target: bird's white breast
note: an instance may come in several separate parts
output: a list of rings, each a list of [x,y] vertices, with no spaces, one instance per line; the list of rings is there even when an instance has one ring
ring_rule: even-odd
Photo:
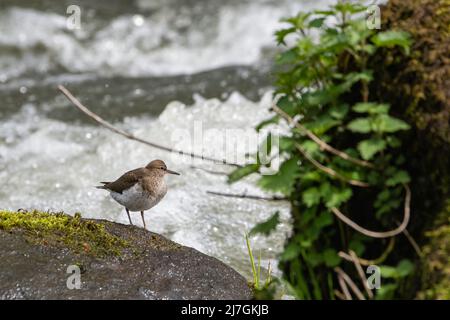
[[[163,198],[167,191],[167,188],[163,180],[159,184],[154,186],[155,188],[154,193],[149,193],[141,187],[141,185],[137,183],[133,186],[119,193],[112,191],[110,193],[112,198],[120,204],[127,208],[131,211],[144,211],[149,209],[156,205]]]

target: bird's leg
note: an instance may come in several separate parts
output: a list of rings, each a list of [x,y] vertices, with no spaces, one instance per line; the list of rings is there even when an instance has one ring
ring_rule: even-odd
[[[130,215],[128,208],[125,208],[129,219],[130,224],[133,225]]]
[[[144,227],[144,229],[146,229],[146,225],[144,217],[144,211],[141,211],[141,215]]]

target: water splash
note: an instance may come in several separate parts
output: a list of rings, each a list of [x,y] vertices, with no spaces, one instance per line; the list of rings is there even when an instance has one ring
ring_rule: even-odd
[[[147,225],[151,230],[165,235],[176,241],[222,259],[244,274],[250,273],[243,234],[255,224],[267,218],[277,210],[281,210],[283,223],[270,238],[259,237],[254,240],[255,250],[263,249],[263,263],[267,264],[269,259],[275,259],[283,244],[282,240],[289,231],[287,204],[220,197],[206,194],[206,190],[264,195],[255,185],[253,177],[232,185],[226,184],[226,177],[191,168],[191,164],[174,155],[127,140],[102,128],[63,122],[47,118],[39,113],[35,105],[26,104],[14,115],[0,124],[0,178],[3,183],[0,193],[1,207],[16,210],[20,208],[36,208],[44,210],[63,210],[72,214],[79,211],[86,217],[107,219],[127,224],[128,220],[122,208],[110,198],[106,192],[92,188],[100,181],[114,179],[127,170],[142,166],[152,159],[163,158],[169,166],[183,175],[167,177],[169,192],[160,204],[147,213]],[[225,101],[195,97],[196,102],[189,107],[179,102],[171,102],[159,117],[129,117],[115,124],[139,136],[170,146],[174,143],[170,133],[177,129],[193,130],[193,123],[200,121],[204,124],[203,130],[215,129],[219,131],[232,128],[251,129],[261,120],[267,117],[272,94],[268,92],[259,102],[252,102],[235,92]],[[210,135],[203,142],[208,154],[219,157],[223,154],[221,135]],[[197,161],[195,166],[202,166],[206,169],[224,171],[228,168]],[[141,225],[139,215],[134,215],[134,224]],[[191,151],[191,145],[186,145],[184,150]]]
[[[29,72],[44,73],[60,72],[93,73],[103,76],[135,76],[190,74],[205,70],[231,65],[252,65],[263,59],[265,48],[273,48],[273,32],[281,26],[280,19],[305,7],[317,6],[326,0],[301,2],[281,1],[269,1],[217,2],[208,10],[198,5],[191,6],[162,4],[149,8],[147,14],[125,14],[103,20],[97,16],[90,17],[82,10],[82,28],[73,32],[66,29],[66,16],[37,10],[12,7],[0,12],[0,48],[6,53],[0,60],[0,80],[5,81]],[[145,2],[140,5],[146,7]]]

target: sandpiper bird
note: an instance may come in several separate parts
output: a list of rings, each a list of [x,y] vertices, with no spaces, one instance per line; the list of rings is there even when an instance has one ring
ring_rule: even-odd
[[[146,225],[144,217],[144,211],[148,210],[156,205],[165,195],[167,191],[167,186],[164,180],[165,173],[179,175],[179,173],[167,169],[166,164],[161,160],[153,160],[145,167],[129,171],[124,174],[113,182],[100,182],[104,185],[96,188],[108,190],[112,198],[117,202],[125,207],[130,223],[133,224],[130,215],[129,211],[140,211],[144,227],[146,230]]]

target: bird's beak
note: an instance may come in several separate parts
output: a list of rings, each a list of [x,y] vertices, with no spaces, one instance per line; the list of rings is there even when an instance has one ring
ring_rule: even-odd
[[[181,174],[174,171],[167,169],[166,172],[170,174],[179,175]]]

